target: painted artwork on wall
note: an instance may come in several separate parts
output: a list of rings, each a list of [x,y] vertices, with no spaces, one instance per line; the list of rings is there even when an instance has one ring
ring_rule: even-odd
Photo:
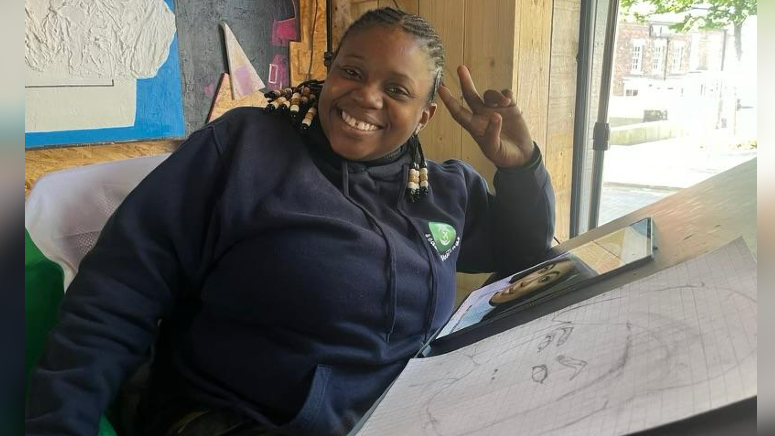
[[[25,148],[59,145],[112,142],[181,137],[185,134],[180,67],[173,0],[94,0],[87,2],[65,2],[50,0],[25,0]]]
[[[229,71],[222,27],[227,26],[267,89],[276,89],[290,85],[289,42],[299,40],[299,20],[300,0],[229,0],[224,1],[179,1],[177,5],[177,20],[180,39],[181,66],[184,86],[184,105],[186,117],[186,130],[188,134],[200,128],[206,123],[222,74]],[[302,0],[314,5],[315,0]]]

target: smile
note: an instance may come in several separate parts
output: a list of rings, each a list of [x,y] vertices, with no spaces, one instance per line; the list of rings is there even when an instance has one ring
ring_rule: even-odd
[[[353,128],[357,130],[366,132],[378,130],[379,128],[378,126],[362,121],[358,120],[345,112],[341,110],[341,116],[343,121],[348,125]]]

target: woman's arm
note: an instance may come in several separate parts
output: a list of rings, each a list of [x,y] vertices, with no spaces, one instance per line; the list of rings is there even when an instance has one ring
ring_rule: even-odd
[[[478,94],[468,68],[460,65],[458,72],[461,88],[468,107],[462,107],[445,86],[440,88],[439,95],[455,120],[465,128],[480,147],[483,154],[499,168],[494,177],[495,196],[488,192],[486,182],[471,169],[466,173],[468,197],[463,245],[458,263],[458,270],[466,272],[515,271],[537,261],[550,248],[554,230],[554,194],[550,178],[543,163],[541,153],[533,141],[526,123],[511,91],[507,89],[502,91],[487,90],[482,97]]]
[[[174,153],[140,183],[129,195],[106,224],[93,250],[87,254],[80,265],[79,272],[68,289],[59,313],[59,321],[49,335],[46,349],[31,377],[25,424],[27,435],[77,435],[96,434],[100,416],[113,398],[123,381],[145,360],[157,333],[158,320],[171,310],[181,293],[197,290],[202,259],[207,253],[206,236],[212,221],[213,208],[225,174],[221,150],[211,125],[194,134]]]

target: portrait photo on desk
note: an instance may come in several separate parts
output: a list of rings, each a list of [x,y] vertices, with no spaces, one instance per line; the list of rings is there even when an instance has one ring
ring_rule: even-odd
[[[511,310],[542,296],[565,289],[584,280],[591,278],[597,275],[594,269],[572,253],[568,252],[486,286],[470,294],[439,334],[439,337],[458,331]]]

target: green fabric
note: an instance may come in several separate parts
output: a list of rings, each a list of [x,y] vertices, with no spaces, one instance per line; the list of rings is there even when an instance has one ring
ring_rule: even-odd
[[[30,373],[41,354],[45,345],[48,332],[56,322],[58,308],[64,295],[63,272],[59,265],[45,257],[31,239],[27,230],[25,229],[25,356],[25,392],[28,388]],[[116,436],[116,432],[103,415],[100,422],[98,436]]]
[[[25,228],[25,386],[28,387],[30,372],[40,356],[45,345],[47,333],[56,322],[57,312],[63,296],[63,272],[61,266],[46,258],[33,242]]]

